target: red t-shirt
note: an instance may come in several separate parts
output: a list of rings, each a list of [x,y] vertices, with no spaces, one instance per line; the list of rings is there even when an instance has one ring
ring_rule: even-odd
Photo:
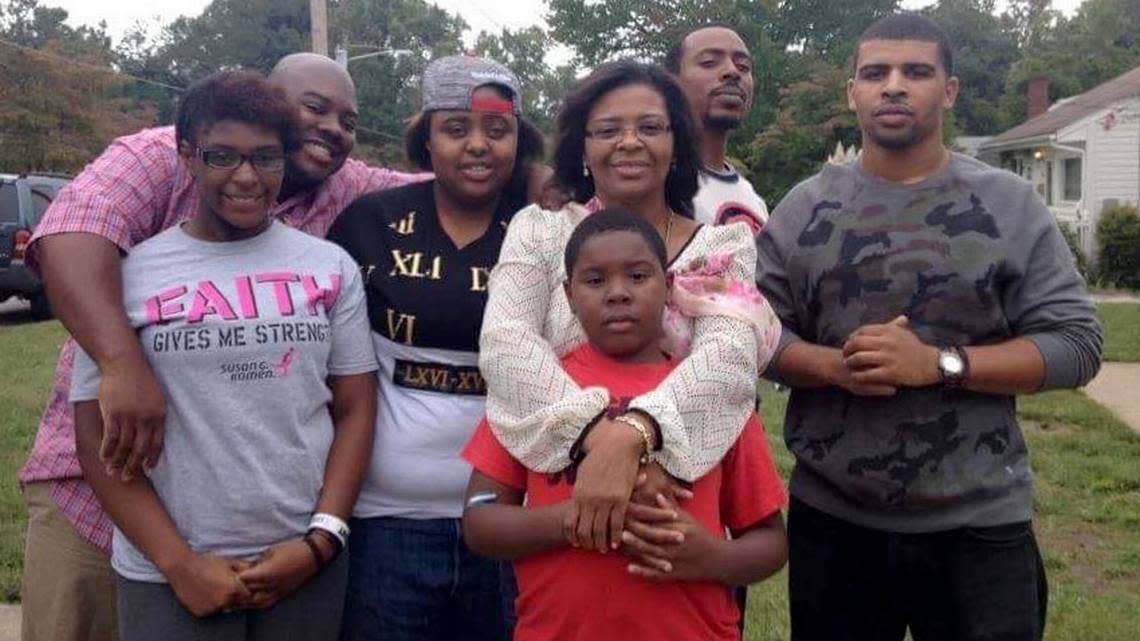
[[[739,612],[728,587],[712,582],[651,582],[628,574],[626,556],[565,548],[519,558],[514,563],[519,585],[515,641],[629,641],[636,638],[660,641],[739,640]],[[786,504],[787,496],[768,449],[761,422],[754,414],[722,462],[693,485],[694,498],[681,506],[716,535],[725,538],[725,529],[744,529],[772,515]],[[499,442],[483,420],[463,453],[465,458],[480,472],[500,483],[526,492],[528,507],[551,505],[571,498],[572,488],[564,479],[528,471]],[[580,385],[605,386],[614,397],[631,397],[653,390],[670,372],[676,363],[632,364],[617,362],[586,344],[562,358],[565,370]]]

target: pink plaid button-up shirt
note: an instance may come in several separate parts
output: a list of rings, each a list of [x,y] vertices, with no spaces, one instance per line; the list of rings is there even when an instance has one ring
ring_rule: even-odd
[[[72,232],[95,233],[112,241],[125,252],[138,243],[196,214],[199,198],[192,177],[178,158],[173,127],[162,127],[118,138],[59,194],[36,229],[28,251],[29,264],[35,265],[36,240],[48,235]],[[61,350],[52,393],[40,423],[33,449],[19,477],[21,483],[52,482],[52,497],[82,537],[109,553],[113,526],[88,484],[84,481],[76,452],[73,416],[69,396],[75,344],[70,338]],[[343,168],[314,190],[301,193],[277,205],[271,213],[293,227],[323,238],[341,211],[360,195],[429,178],[430,174],[405,174],[382,168],[373,168],[350,158]]]

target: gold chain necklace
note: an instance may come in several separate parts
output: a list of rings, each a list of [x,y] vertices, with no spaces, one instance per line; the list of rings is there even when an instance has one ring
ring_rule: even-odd
[[[673,222],[674,213],[671,209],[667,218],[666,231],[664,238],[664,242],[667,254],[669,250],[669,244],[671,233],[672,226]]]

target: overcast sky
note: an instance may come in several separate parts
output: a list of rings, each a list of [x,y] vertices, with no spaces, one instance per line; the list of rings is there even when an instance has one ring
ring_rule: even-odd
[[[104,20],[112,37],[117,40],[138,21],[155,25],[167,23],[181,15],[197,15],[209,4],[209,0],[108,0],[100,2],[89,0],[41,0],[40,5],[62,7],[68,11],[70,24],[95,24]],[[544,0],[510,0],[510,11],[502,11],[503,3],[497,0],[427,0],[447,11],[460,14],[472,29],[466,36],[471,41],[481,31],[499,32],[503,27],[514,29],[544,23],[543,16],[546,11]],[[1070,14],[1080,5],[1080,0],[1053,0],[1053,6]],[[931,0],[902,0],[905,8],[918,8],[931,4]]]

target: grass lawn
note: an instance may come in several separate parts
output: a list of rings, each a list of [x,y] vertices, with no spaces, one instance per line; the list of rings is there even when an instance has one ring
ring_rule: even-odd
[[[1105,331],[1104,359],[1108,361],[1127,362],[1140,362],[1140,303],[1102,303],[1097,305],[1098,313]]]
[[[1035,527],[1050,581],[1046,639],[1053,641],[1099,641],[1140,639],[1140,531],[1140,436],[1132,432],[1109,412],[1077,391],[1062,391],[1020,398],[1019,413],[1029,444],[1035,480]],[[785,572],[750,590],[746,629],[748,641],[782,641],[789,638]],[[763,385],[764,419],[772,450],[784,475],[791,470],[791,459],[782,442],[782,421],[787,395]]]
[[[1020,400],[1020,414],[1029,440],[1036,481],[1036,526],[1049,574],[1050,592],[1048,639],[1059,641],[1094,641],[1140,639],[1140,519],[1140,439],[1105,410],[1077,392],[1056,392]],[[42,323],[0,328],[0,389],[4,390],[0,410],[0,473],[6,481],[0,489],[0,601],[18,600],[25,513],[14,479],[33,438],[51,380],[52,367],[64,334],[58,323]],[[786,576],[782,574],[750,590],[747,631],[749,641],[788,639]],[[782,441],[782,419],[787,396],[764,385],[764,414],[771,446],[785,477],[792,467]],[[1110,337],[1117,337],[1117,308],[1128,305],[1101,305]]]
[[[24,534],[26,526],[25,506],[17,483],[17,475],[33,442],[38,424],[50,390],[55,363],[66,333],[58,322],[50,322],[0,327],[0,438],[0,550],[0,601],[11,602],[19,599]]]

